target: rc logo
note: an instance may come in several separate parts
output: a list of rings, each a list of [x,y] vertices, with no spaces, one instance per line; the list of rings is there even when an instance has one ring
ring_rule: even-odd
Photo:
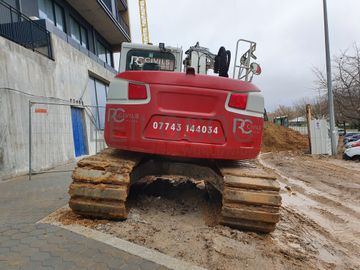
[[[132,112],[127,113],[124,108],[110,108],[108,112],[108,119],[109,123],[111,121],[114,123],[122,123],[126,120],[127,121],[133,122],[137,122],[139,120],[140,116],[138,113],[130,113]]]
[[[113,121],[116,123],[122,123],[125,119],[124,115],[125,111],[124,109],[120,108],[112,109],[114,108],[110,109],[109,110],[108,117],[108,121],[112,120]]]
[[[252,134],[251,125],[254,123],[249,119],[241,119],[235,118],[233,124],[233,133],[235,134],[239,129],[242,134],[244,134],[248,135]]]

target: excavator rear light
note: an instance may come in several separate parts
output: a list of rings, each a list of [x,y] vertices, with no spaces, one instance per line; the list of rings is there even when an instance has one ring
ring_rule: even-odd
[[[232,93],[230,98],[228,106],[232,108],[238,109],[241,110],[245,110],[247,105],[248,95],[249,94],[239,93]]]
[[[138,100],[147,99],[147,90],[145,85],[141,84],[139,84],[129,83],[128,88],[128,99],[131,100]]]

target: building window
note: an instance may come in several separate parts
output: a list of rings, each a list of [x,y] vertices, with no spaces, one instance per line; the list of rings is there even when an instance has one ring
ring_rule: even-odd
[[[62,31],[65,32],[65,20],[64,11],[62,7],[55,3],[51,0],[39,0],[39,14],[40,18],[49,20],[50,21],[58,28]]]
[[[65,17],[63,8],[59,6],[59,5],[55,3],[54,5],[55,15],[55,23],[56,27],[60,29],[61,31],[66,32],[65,29]]]
[[[20,9],[19,6],[19,0],[6,0],[4,1],[13,7],[18,10]]]
[[[90,76],[88,84],[88,88],[90,92],[91,97],[92,107],[93,118],[95,122],[96,128],[102,130],[104,129],[105,119],[105,111],[106,101],[108,89],[108,85],[103,82],[96,79]]]
[[[112,56],[111,51],[104,46],[100,41],[97,41],[97,54],[100,59],[106,63],[111,66],[113,66]]]
[[[70,21],[71,37],[84,48],[88,48],[88,41],[87,32],[86,28],[80,25],[74,18],[70,17]]]
[[[39,0],[39,12],[40,18],[45,19],[47,19],[53,23],[55,23],[54,17],[54,13],[53,2],[50,0]]]
[[[106,49],[98,40],[97,45],[97,54],[100,59],[105,62],[106,62]]]
[[[80,26],[81,40],[81,46],[85,47],[83,48],[88,48],[88,42],[87,31],[84,27]]]

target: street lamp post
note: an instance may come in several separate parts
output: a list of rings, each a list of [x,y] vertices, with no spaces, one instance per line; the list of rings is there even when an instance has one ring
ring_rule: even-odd
[[[326,54],[326,59],[327,77],[328,99],[328,110],[330,126],[331,148],[332,155],[336,155],[337,153],[336,145],[335,126],[334,104],[333,97],[332,83],[331,64],[330,54],[329,35],[328,23],[327,8],[327,4],[326,0],[323,0],[324,23],[325,40]]]

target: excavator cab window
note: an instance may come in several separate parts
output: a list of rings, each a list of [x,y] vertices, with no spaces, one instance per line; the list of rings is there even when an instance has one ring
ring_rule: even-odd
[[[127,53],[126,70],[152,70],[171,71],[175,71],[175,56],[171,52],[155,51],[148,50],[132,49]]]

